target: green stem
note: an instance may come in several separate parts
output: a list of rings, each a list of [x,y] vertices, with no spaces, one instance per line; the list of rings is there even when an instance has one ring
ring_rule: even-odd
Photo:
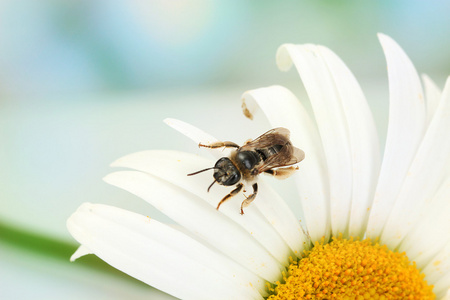
[[[99,272],[118,277],[121,277],[125,280],[133,281],[137,284],[148,286],[147,285],[123,273],[112,267],[94,255],[88,255],[79,259],[74,263],[70,263],[69,258],[74,253],[78,246],[74,243],[67,242],[41,234],[22,229],[0,222],[0,244],[6,244],[17,249],[33,255],[38,255],[49,259],[58,260],[62,263],[66,263],[68,267],[82,267],[92,269]]]

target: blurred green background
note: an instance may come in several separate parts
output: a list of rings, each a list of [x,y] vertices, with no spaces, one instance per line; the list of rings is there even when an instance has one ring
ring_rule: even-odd
[[[66,231],[65,221],[82,202],[108,203],[167,221],[162,215],[135,197],[102,182],[101,178],[113,170],[107,165],[125,154],[147,149],[177,149],[204,155],[195,145],[162,123],[165,117],[175,117],[205,129],[219,138],[241,142],[262,132],[263,121],[252,122],[245,120],[240,111],[240,96],[245,90],[276,84],[287,86],[303,100],[307,98],[296,72],[282,73],[275,66],[275,51],[283,43],[317,43],[329,47],[344,60],[359,80],[375,116],[380,136],[384,138],[387,122],[388,92],[385,60],[375,33],[382,32],[394,38],[408,54],[420,73],[427,73],[441,88],[450,69],[450,1],[260,1],[152,0],[146,1],[66,0],[16,1],[0,0],[0,286],[0,299],[169,299],[171,298],[114,270],[92,256],[70,264],[68,259],[78,245]],[[276,186],[282,195],[295,206],[293,187],[283,182]]]

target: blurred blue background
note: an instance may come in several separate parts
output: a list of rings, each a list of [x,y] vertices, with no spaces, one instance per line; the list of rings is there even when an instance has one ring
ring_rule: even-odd
[[[100,1],[30,1],[0,1],[0,94],[6,98],[62,96],[92,93],[163,89],[197,86],[226,85],[252,81],[265,84],[278,78],[271,59],[277,47],[284,42],[304,43],[311,42],[329,45],[362,75],[380,75],[372,56],[381,56],[374,33],[382,32],[391,36],[407,50],[420,70],[424,71],[443,72],[449,68],[448,52],[450,19],[448,15],[450,7],[447,1],[287,1],[281,3],[273,1],[179,1]]]
[[[295,72],[282,73],[277,70],[274,59],[276,50],[282,43],[321,43],[337,53],[356,75],[365,92],[375,116],[380,135],[384,137],[387,121],[388,90],[384,57],[376,36],[379,31],[395,39],[409,55],[420,73],[427,73],[442,87],[450,68],[450,1],[258,1],[154,0],[144,1],[68,0],[14,1],[2,0],[0,4],[0,219],[0,281],[5,288],[0,288],[0,297],[6,299],[44,298],[49,299],[123,299],[139,299],[155,293],[153,297],[163,297],[155,291],[121,278],[102,265],[104,272],[92,272],[99,266],[94,263],[68,263],[68,256],[77,246],[65,228],[65,220],[84,201],[107,203],[163,219],[165,218],[137,198],[103,183],[100,178],[113,170],[107,166],[122,155],[146,149],[178,149],[204,154],[161,122],[165,117],[176,117],[205,129],[220,138],[240,142],[261,133],[261,129],[240,116],[240,96],[245,90],[276,84],[288,86],[302,99],[307,98]],[[67,249],[68,254],[55,253],[54,249],[38,248],[45,243]],[[280,183],[280,193],[288,199],[292,192],[288,183]]]

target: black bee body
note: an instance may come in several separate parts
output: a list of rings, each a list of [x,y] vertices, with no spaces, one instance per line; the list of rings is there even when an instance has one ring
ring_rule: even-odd
[[[240,192],[244,186],[243,182],[252,184],[253,189],[253,193],[242,202],[241,207],[241,214],[243,214],[243,208],[249,205],[256,196],[258,188],[256,181],[257,175],[264,172],[281,179],[288,177],[299,168],[295,167],[281,168],[282,167],[289,166],[301,161],[305,156],[303,151],[293,146],[289,139],[289,131],[284,128],[276,128],[267,132],[258,138],[254,140],[249,141],[241,147],[233,142],[218,142],[207,145],[200,144],[199,146],[211,148],[232,147],[237,149],[231,153],[229,157],[223,157],[218,160],[214,167],[202,170],[188,175],[194,175],[210,169],[214,169],[214,182],[209,186],[208,191],[215,182],[228,187],[236,184],[236,188],[223,198],[218,204],[217,210],[223,202]],[[274,168],[280,168],[275,170]]]

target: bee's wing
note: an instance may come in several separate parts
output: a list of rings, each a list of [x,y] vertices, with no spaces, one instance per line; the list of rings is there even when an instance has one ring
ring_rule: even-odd
[[[291,160],[285,165],[291,165],[297,163],[301,161],[305,158],[305,152],[302,150],[293,146],[292,145],[293,154],[292,152]]]
[[[275,145],[283,145],[289,142],[290,132],[287,128],[278,127],[280,128],[275,128],[268,131],[257,138],[253,140],[248,142],[239,149],[245,151],[251,151],[255,149],[260,149],[269,147]]]
[[[265,160],[263,164],[258,168],[259,173],[261,173],[271,169],[292,165],[301,161],[306,157],[304,151],[300,149],[293,146],[288,142],[278,153],[273,155]]]
[[[304,159],[305,155],[303,151],[293,146],[290,141],[290,131],[285,128],[279,127],[268,131],[259,137],[253,140],[248,142],[239,149],[242,151],[253,151],[257,149],[263,149],[279,145],[283,146],[279,152],[267,158],[258,169],[259,173],[275,168],[292,165],[299,162]]]

